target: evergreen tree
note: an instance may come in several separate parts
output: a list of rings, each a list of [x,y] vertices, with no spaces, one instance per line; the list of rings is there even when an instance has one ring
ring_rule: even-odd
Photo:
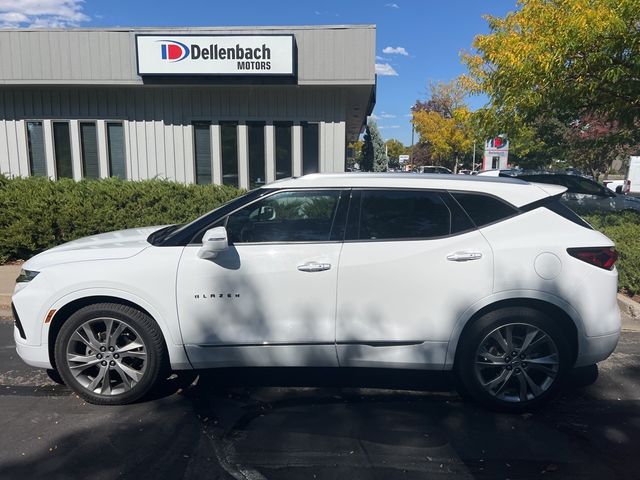
[[[362,158],[360,166],[361,171],[366,172],[366,171],[385,172],[387,171],[388,163],[388,159],[385,153],[384,144],[376,124],[374,120],[369,120],[364,137],[364,143],[362,149]]]

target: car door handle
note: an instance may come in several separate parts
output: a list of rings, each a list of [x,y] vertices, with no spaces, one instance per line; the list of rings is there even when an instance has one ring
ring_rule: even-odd
[[[455,252],[447,256],[447,260],[451,261],[462,262],[468,261],[477,260],[482,258],[482,253],[478,252]]]
[[[316,272],[329,270],[331,268],[331,264],[325,263],[309,262],[304,264],[297,267],[298,270],[305,272]]]

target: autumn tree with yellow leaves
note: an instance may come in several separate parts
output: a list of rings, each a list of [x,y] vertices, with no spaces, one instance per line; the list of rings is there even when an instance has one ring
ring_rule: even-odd
[[[424,102],[418,101],[413,108],[412,121],[414,127],[419,136],[419,143],[428,145],[433,163],[446,166],[457,172],[461,159],[473,149],[471,114],[468,108],[464,103],[464,91],[457,81],[447,83],[439,82],[430,84],[431,98]]]
[[[490,101],[488,106],[476,114],[484,124],[492,124],[493,130],[509,132],[512,147],[525,146],[524,153],[539,161],[550,154],[592,171],[595,175],[606,172],[615,157],[624,158],[630,152],[640,153],[640,7],[639,0],[519,0],[515,11],[502,18],[487,15],[490,33],[476,36],[473,43],[474,53],[462,55],[470,73],[461,78],[461,82],[469,91],[487,94]],[[598,155],[584,155],[598,150]],[[517,136],[524,134],[522,142]]]

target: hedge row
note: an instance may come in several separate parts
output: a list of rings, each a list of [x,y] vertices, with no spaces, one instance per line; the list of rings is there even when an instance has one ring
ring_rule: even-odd
[[[161,180],[152,180],[136,182],[115,179],[76,181],[65,179],[54,181],[37,177],[9,179],[0,175],[0,263],[15,259],[25,259],[43,250],[77,238],[103,232],[134,227],[188,222],[239,195],[241,191],[232,187],[208,185],[187,185]]]
[[[628,211],[616,213],[602,213],[583,217],[596,229],[602,232],[615,242],[620,257],[616,263],[619,274],[619,289],[632,296],[640,294],[640,213]]]

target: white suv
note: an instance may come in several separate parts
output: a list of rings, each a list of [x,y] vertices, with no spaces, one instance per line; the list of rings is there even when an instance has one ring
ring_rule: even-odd
[[[466,392],[488,405],[514,410],[530,408],[549,397],[571,367],[592,365],[610,356],[619,339],[620,319],[616,300],[617,278],[614,244],[557,201],[565,187],[527,183],[521,180],[448,175],[358,174],[317,174],[276,182],[255,190],[187,224],[120,231],[80,239],[43,252],[25,263],[13,297],[17,351],[27,364],[57,371],[66,384],[91,403],[122,404],[138,400],[172,370],[251,366],[376,367],[453,370]]]

